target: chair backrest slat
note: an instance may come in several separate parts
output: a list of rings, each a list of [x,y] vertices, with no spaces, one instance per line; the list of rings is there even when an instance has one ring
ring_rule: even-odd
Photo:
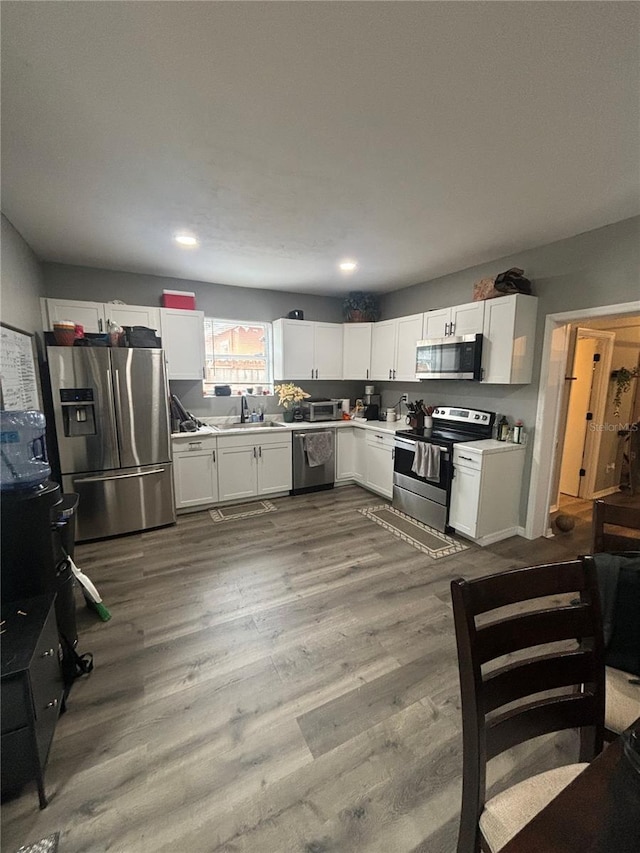
[[[474,616],[504,606],[536,598],[582,591],[585,587],[584,571],[579,560],[568,562],[516,569],[483,578],[483,584],[469,584],[470,592],[471,611]]]
[[[497,717],[487,723],[486,742],[487,761],[526,739],[566,729],[593,725],[595,713],[595,700],[592,694],[573,693],[537,702],[515,709]]]
[[[499,620],[477,629],[475,643],[478,660],[482,664],[509,653],[533,646],[575,638],[588,637],[592,635],[591,612],[589,606],[581,604],[524,613]]]
[[[493,671],[484,678],[482,689],[482,704],[485,714],[517,700],[548,690],[591,682],[596,672],[595,658],[591,650],[577,649],[556,654],[545,655],[522,662],[512,663]]]
[[[592,553],[599,553],[613,551],[640,550],[640,538],[633,536],[625,536],[622,530],[605,530],[605,524],[627,528],[631,530],[640,530],[640,507],[636,507],[606,503],[602,500],[595,500],[593,509],[592,530]]]

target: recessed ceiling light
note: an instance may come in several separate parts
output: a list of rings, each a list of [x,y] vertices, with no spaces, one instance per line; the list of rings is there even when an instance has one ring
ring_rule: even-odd
[[[358,266],[357,262],[350,260],[345,260],[339,264],[339,268],[344,272],[352,272],[356,270]]]
[[[176,242],[182,246],[189,247],[194,247],[198,245],[198,241],[196,237],[190,234],[186,233],[177,233],[174,238]]]

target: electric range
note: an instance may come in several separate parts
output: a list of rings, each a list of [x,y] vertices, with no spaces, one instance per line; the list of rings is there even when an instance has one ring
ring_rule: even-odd
[[[433,412],[433,427],[397,431],[395,438],[395,445],[392,506],[412,517],[443,532],[447,530],[451,495],[453,446],[457,443],[491,438],[496,415],[491,412],[439,405]],[[416,442],[426,442],[440,448],[434,458],[440,462],[434,465],[433,477],[420,476],[415,470]]]

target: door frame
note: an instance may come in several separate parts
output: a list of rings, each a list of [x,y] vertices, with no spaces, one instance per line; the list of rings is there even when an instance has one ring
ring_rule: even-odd
[[[556,442],[569,345],[569,326],[590,319],[604,319],[610,316],[640,313],[640,300],[546,315],[534,435],[532,462],[525,531],[526,538],[534,539],[544,535],[552,536],[548,521],[554,468],[556,456]]]

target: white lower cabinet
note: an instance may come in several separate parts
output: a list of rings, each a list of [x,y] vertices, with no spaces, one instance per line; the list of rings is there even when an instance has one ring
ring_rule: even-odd
[[[392,498],[393,486],[393,468],[394,440],[393,436],[371,431],[366,431],[366,476],[365,485],[370,489],[388,498]]]
[[[449,525],[459,533],[482,545],[487,545],[517,534],[519,530],[519,511],[525,450],[524,446],[489,440],[456,445],[453,454],[454,476],[452,486]]]
[[[191,438],[174,439],[172,443],[173,453],[173,469],[176,509],[184,509],[209,505],[218,502],[217,449],[216,438],[209,436],[203,437],[195,436]]]
[[[336,482],[351,481],[355,479],[354,468],[355,470],[355,436],[357,431],[354,427],[336,428]]]
[[[218,438],[218,473],[219,501],[223,502],[257,496],[288,492],[292,487],[291,433],[275,435],[256,434],[253,438],[246,436],[223,436]]]

